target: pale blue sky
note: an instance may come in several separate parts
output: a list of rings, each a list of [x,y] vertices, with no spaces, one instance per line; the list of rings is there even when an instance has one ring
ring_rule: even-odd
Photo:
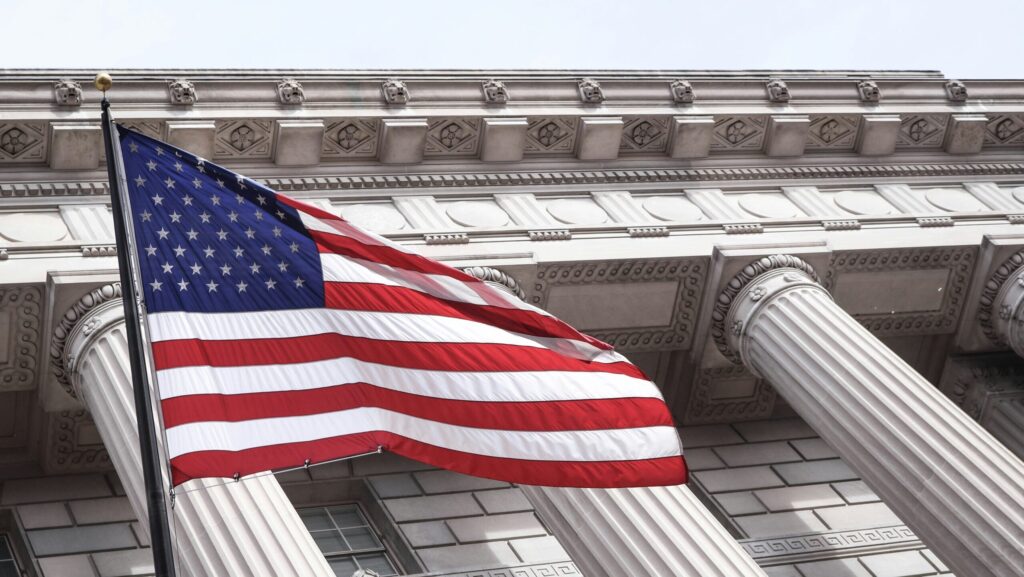
[[[181,0],[154,2],[146,0],[0,0],[0,13],[5,18],[2,67],[11,68],[185,67],[190,68],[449,68],[760,69],[938,69],[955,78],[1024,78],[1024,0],[704,0],[417,0],[255,0],[232,2]]]

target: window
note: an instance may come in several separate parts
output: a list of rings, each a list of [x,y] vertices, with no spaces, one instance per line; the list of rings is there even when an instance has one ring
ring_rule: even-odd
[[[17,565],[11,548],[6,536],[0,534],[0,577],[20,577],[21,573]]]
[[[354,504],[305,508],[298,509],[298,513],[318,546],[325,556],[337,577],[350,577],[356,570],[365,569],[372,570],[383,577],[398,575],[395,565],[389,558],[377,534],[358,505]],[[0,577],[7,577],[1,573]]]

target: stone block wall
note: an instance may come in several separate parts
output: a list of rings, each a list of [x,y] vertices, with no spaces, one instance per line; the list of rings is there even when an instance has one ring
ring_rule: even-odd
[[[951,576],[944,564],[934,556],[870,488],[806,423],[796,417],[731,424],[684,427],[681,433],[690,467],[694,472],[691,486],[771,577],[892,577]]]
[[[385,530],[384,541],[410,574],[410,564],[429,574],[456,576],[473,569],[472,575],[487,576],[486,568],[517,567],[517,574],[525,577],[557,574],[568,577],[580,575],[566,552],[536,516],[531,505],[519,488],[507,483],[458,474],[386,453],[278,475],[286,492],[297,506],[329,503],[345,499],[344,493],[359,498],[380,529]],[[387,535],[387,526],[397,528],[397,534]],[[358,495],[364,486],[370,494]]]
[[[31,559],[18,559],[23,566],[34,561],[41,577],[118,577],[150,574],[152,570],[152,556],[145,536],[115,474],[89,474],[10,480],[0,483],[0,508],[12,511],[21,530],[11,538],[24,545]]]

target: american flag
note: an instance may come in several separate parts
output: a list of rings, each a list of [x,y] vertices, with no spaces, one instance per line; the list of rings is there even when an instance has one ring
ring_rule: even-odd
[[[611,347],[482,281],[358,228],[335,215],[277,193],[260,184],[172,146],[118,126],[146,316],[174,485],[200,477],[231,477],[383,450],[461,473],[525,484],[556,486],[609,487],[680,484],[687,475],[677,431],[656,385]]]

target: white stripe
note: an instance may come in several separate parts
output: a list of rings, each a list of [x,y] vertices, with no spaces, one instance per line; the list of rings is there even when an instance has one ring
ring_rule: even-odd
[[[272,418],[235,422],[218,421],[191,423],[170,428],[166,431],[170,458],[198,451],[238,451],[272,445],[303,442],[365,432],[386,431],[443,448],[486,456],[533,460],[568,461],[614,461],[651,459],[681,455],[681,449],[676,430],[669,426],[622,429],[575,431],[510,431],[457,426],[418,418],[378,408],[360,408],[305,416]]]
[[[332,253],[321,253],[320,258],[325,281],[348,283],[370,283],[409,288],[439,298],[479,305],[489,304],[463,282],[452,277],[415,272],[365,260]]]
[[[378,246],[385,246],[407,254],[416,254],[412,250],[373,233],[358,228],[343,220],[328,221],[307,213],[300,209],[298,210],[302,224],[309,230],[313,230],[350,238],[365,245]]]
[[[580,347],[590,346],[574,341],[517,334],[483,323],[469,320],[432,315],[368,311],[357,311],[315,308],[311,309],[292,309],[248,312],[196,313],[173,311],[151,313],[146,317],[149,323],[151,342],[186,339],[215,340],[280,339],[333,333],[346,336],[401,342],[498,344],[550,349],[564,355],[602,363],[620,362],[622,357],[612,351],[599,351],[596,356]]]
[[[451,291],[451,296],[434,295],[477,304],[487,304],[531,311],[550,317],[549,313],[522,301],[511,295],[492,287],[481,281],[470,282],[447,276],[415,272],[382,264],[379,266],[391,270],[393,275],[401,271],[400,279],[413,282],[412,288],[439,283]],[[373,234],[357,229],[347,222],[336,222],[337,226],[316,217],[300,212],[303,223],[307,229],[350,238],[367,245],[386,246],[410,255],[422,256],[405,247]],[[343,258],[349,258],[365,265],[367,261],[330,253],[322,253],[321,257],[332,256]],[[484,291],[488,296],[486,302],[477,291]],[[325,278],[328,273],[325,263]],[[338,228],[344,227],[345,231]]]
[[[659,389],[649,381],[612,373],[556,371],[490,372],[451,372],[401,368],[349,358],[340,358],[314,362],[280,365],[225,367],[191,366],[157,371],[162,399],[201,394],[220,394],[229,395],[308,390],[362,382],[400,392],[453,400],[494,402],[521,402],[629,398],[662,398]]]

